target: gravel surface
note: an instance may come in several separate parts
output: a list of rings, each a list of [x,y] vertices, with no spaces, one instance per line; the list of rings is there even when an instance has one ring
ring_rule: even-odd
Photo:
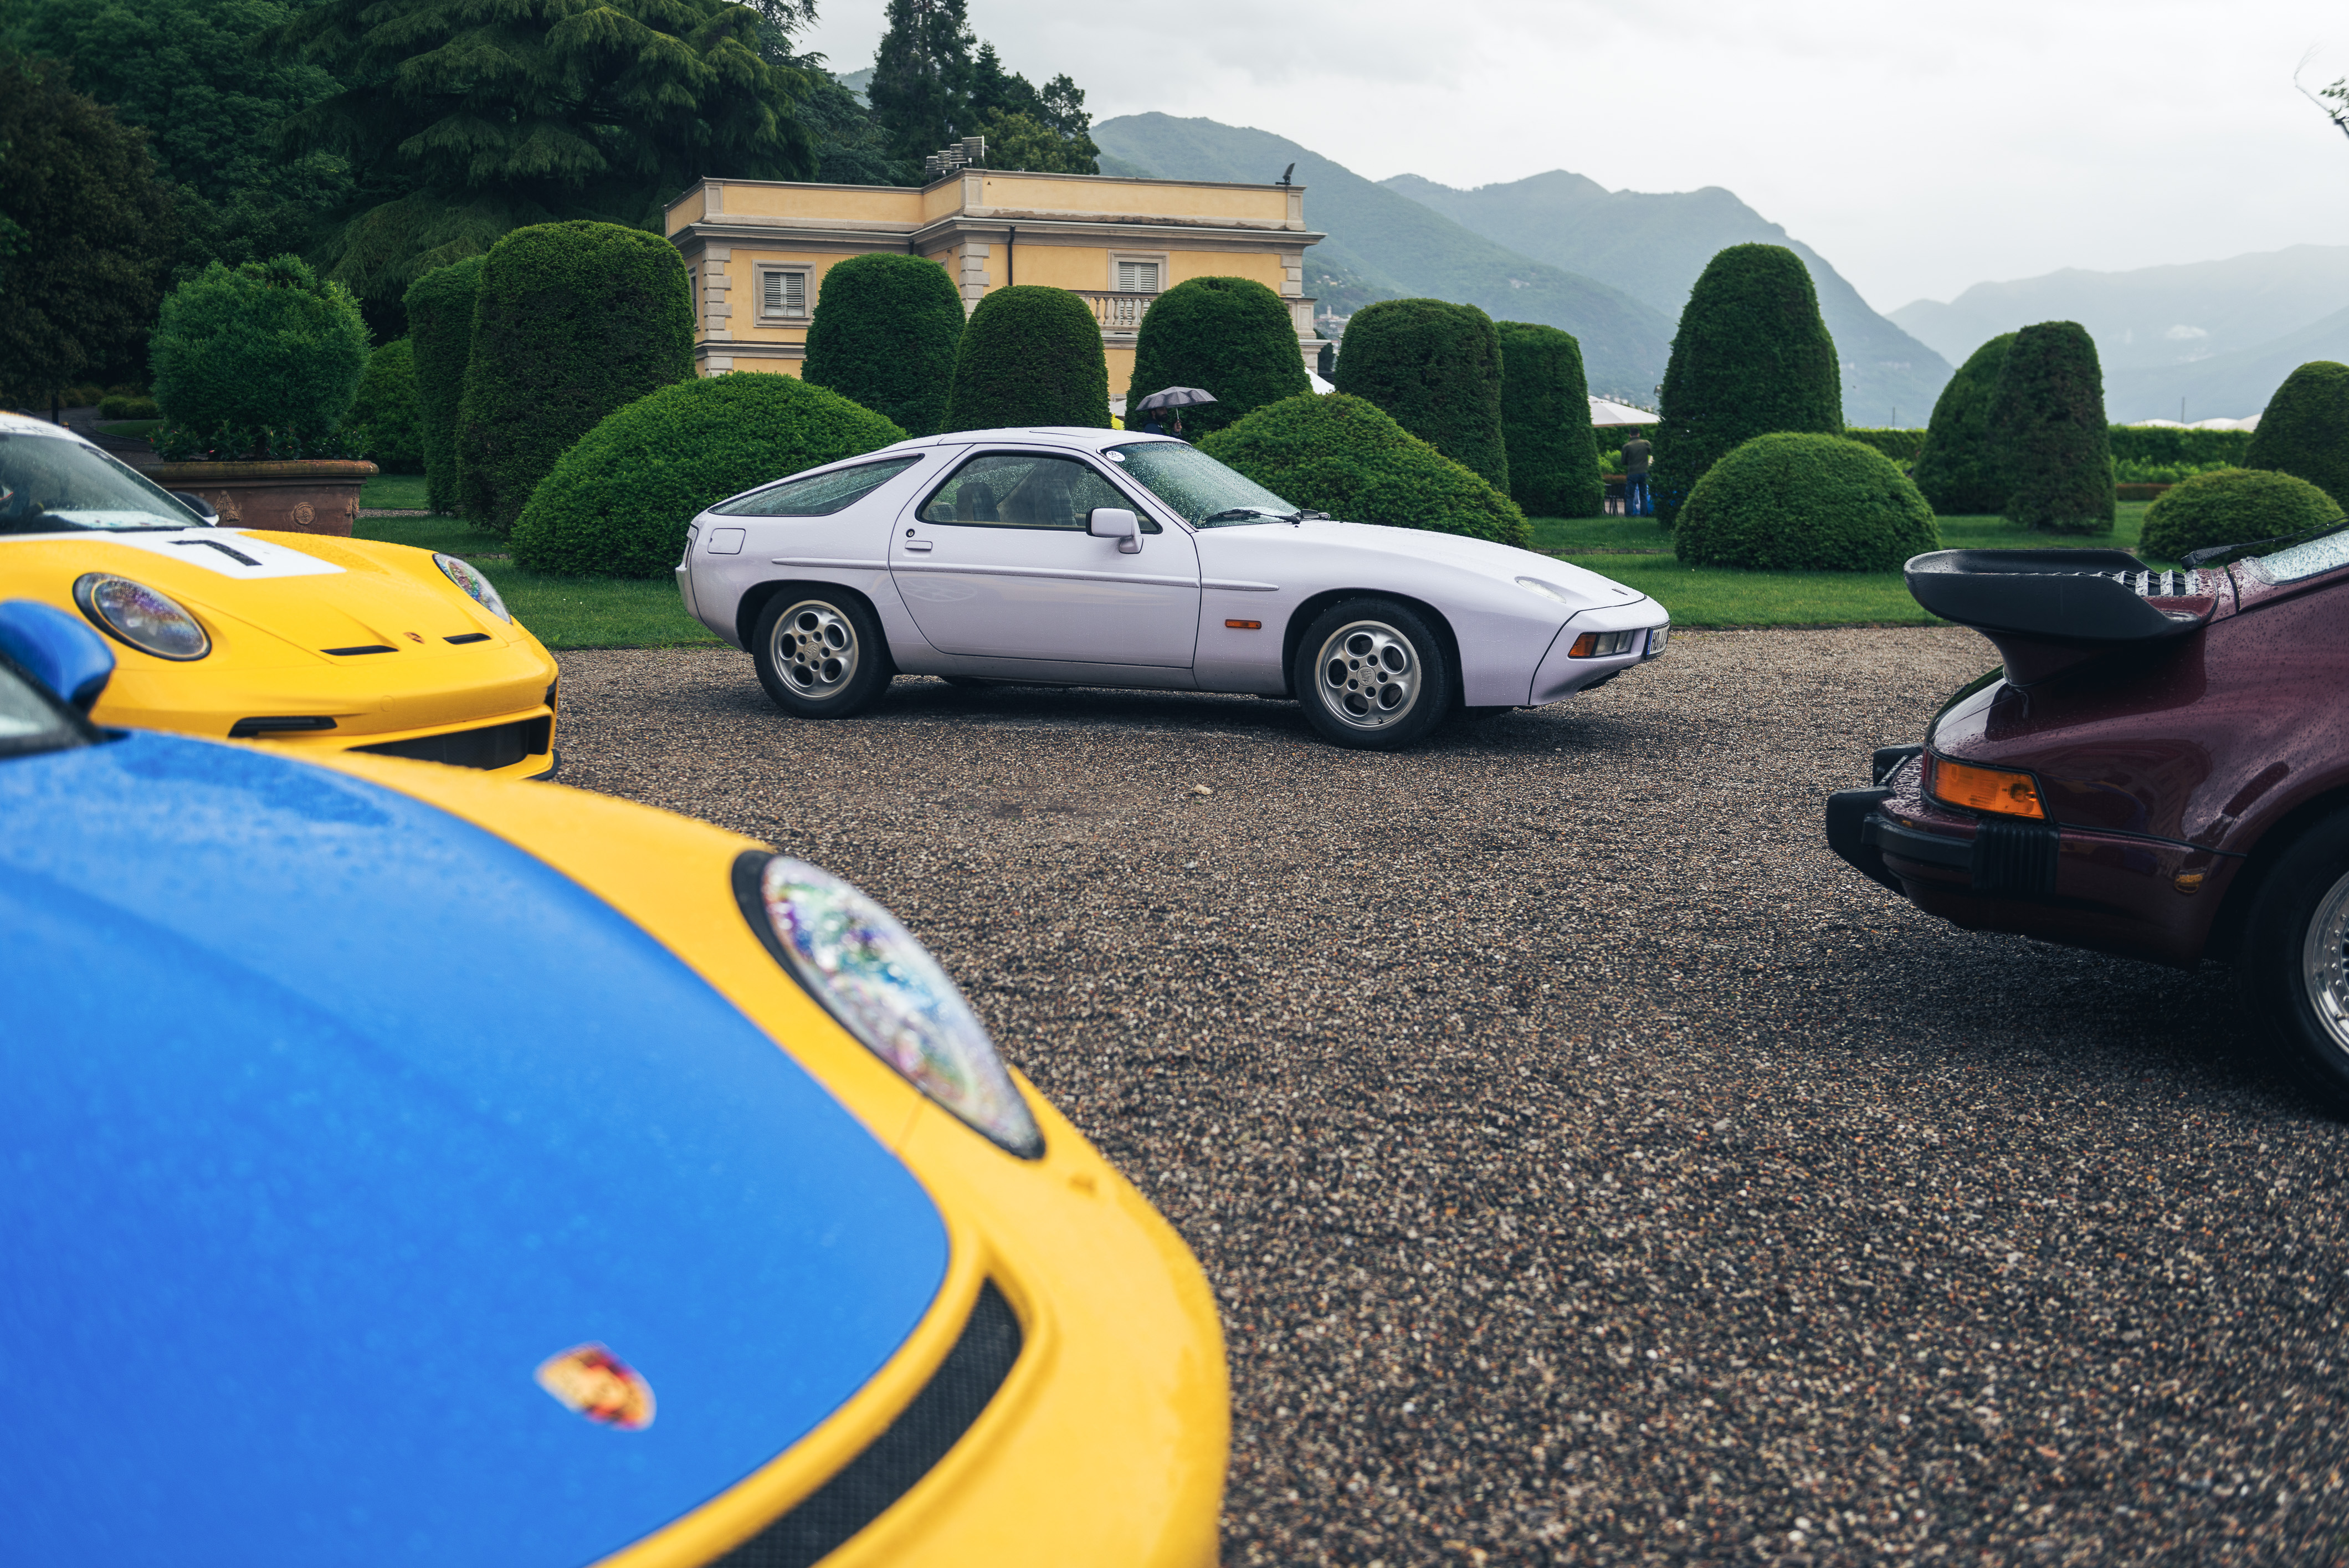
[[[795,724],[769,707],[741,655],[679,650],[564,653],[564,779],[708,818],[807,855],[878,894],[938,950],[1014,1059],[1157,1201],[1197,1251],[1223,1302],[1237,1395],[1226,1563],[2324,1563],[2349,1560],[2344,1166],[2349,1134],[2265,1068],[2218,973],[2187,974],[1942,926],[1847,870],[1823,847],[1821,797],[1864,782],[1869,748],[1912,740],[1942,695],[1994,661],[1971,631],[1857,630],[1685,634],[1664,659],[1565,705],[1459,727],[1406,755],[1350,753],[1317,742],[1294,705],[1245,699],[900,682],[867,720]]]

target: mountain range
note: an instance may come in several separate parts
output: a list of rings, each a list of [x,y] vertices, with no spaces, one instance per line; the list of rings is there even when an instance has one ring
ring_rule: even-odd
[[[1846,420],[1857,425],[1922,421],[1951,369],[1940,356],[1871,310],[1829,264],[1722,189],[1666,194],[1613,192],[1563,170],[1507,184],[1457,191],[1409,174],[1376,183],[1293,141],[1261,130],[1155,113],[1115,118],[1092,127],[1103,172],[1263,183],[1293,164],[1295,180],[1308,186],[1307,222],[1330,236],[1307,253],[1309,291],[1344,315],[1372,298],[1432,296],[1476,305],[1496,318],[1554,324],[1580,338],[1592,391],[1652,406],[1680,309],[1702,266],[1721,247],[1747,241],[1789,244],[1810,268],[1828,327],[1842,353]]]

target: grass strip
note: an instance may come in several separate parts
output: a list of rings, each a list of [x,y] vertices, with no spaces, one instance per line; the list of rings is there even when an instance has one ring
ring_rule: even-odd
[[[532,571],[511,561],[506,538],[446,514],[418,517],[361,517],[355,522],[354,535],[445,553],[475,563],[492,580],[512,614],[551,649],[723,645],[685,612],[673,579],[620,579],[563,576]]]
[[[359,504],[364,508],[425,510],[428,506],[426,475],[380,472],[362,483]]]

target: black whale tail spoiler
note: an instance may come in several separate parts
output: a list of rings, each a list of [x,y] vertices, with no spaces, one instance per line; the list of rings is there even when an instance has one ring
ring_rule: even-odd
[[[2125,645],[2157,643],[2191,632],[2206,623],[2215,609],[2222,573],[2205,570],[2158,571],[2127,552],[2106,549],[2030,549],[2023,550],[1948,550],[1917,556],[1903,567],[1907,585],[1920,605],[1939,617],[1981,630],[1999,648],[2013,684],[2025,687],[2093,656]]]

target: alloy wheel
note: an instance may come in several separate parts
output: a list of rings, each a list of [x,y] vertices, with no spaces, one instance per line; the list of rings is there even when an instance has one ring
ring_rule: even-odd
[[[796,695],[812,701],[834,697],[854,680],[862,655],[854,626],[835,606],[817,599],[793,604],[775,623],[771,645],[772,665],[778,676]]]
[[[2349,875],[2344,875],[2323,894],[2307,928],[2302,947],[2302,975],[2305,998],[2311,1014],[2338,1049],[2349,1054]]]
[[[1366,618],[1341,626],[1324,641],[1316,663],[1316,690],[1326,711],[1341,724],[1361,732],[1386,731],[1413,713],[1423,694],[1423,667],[1411,640],[1390,624]]]

